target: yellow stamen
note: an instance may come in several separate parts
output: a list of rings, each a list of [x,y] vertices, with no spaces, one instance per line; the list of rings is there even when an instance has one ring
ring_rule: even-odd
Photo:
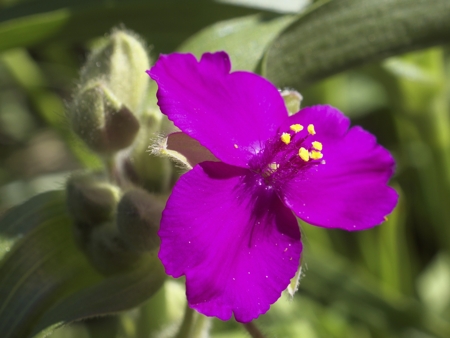
[[[279,168],[279,164],[275,162],[273,162],[268,165],[268,166],[270,170],[275,171]]]
[[[309,152],[303,147],[302,146],[299,150],[299,154],[300,158],[306,162],[310,161],[309,160]]]
[[[264,170],[263,175],[264,177],[268,177],[272,175],[272,174],[276,172],[279,167],[279,164],[275,162],[269,163],[266,170]]]
[[[322,158],[323,156],[323,154],[319,151],[312,150],[310,155],[311,159],[317,160]]]
[[[301,131],[305,128],[302,125],[298,124],[294,124],[290,126],[290,129],[296,133]]]
[[[307,128],[308,132],[310,135],[314,135],[316,134],[315,129],[313,124],[309,124]]]
[[[286,133],[282,133],[281,137],[281,141],[287,145],[291,142],[291,138],[290,134]]]
[[[319,151],[322,151],[323,147],[322,143],[317,141],[313,141],[312,144],[313,148]]]

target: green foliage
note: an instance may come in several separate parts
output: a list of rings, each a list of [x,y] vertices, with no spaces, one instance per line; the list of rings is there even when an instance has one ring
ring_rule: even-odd
[[[182,320],[185,303],[183,284],[166,279],[154,249],[157,242],[147,242],[146,231],[154,238],[160,210],[179,172],[164,158],[154,158],[147,150],[158,134],[175,130],[157,109],[154,83],[139,93],[120,89],[129,87],[134,76],[115,76],[116,93],[140,97],[132,101],[141,127],[132,146],[119,154],[105,158],[95,155],[73,133],[64,115],[89,46],[100,46],[105,39],[96,39],[122,24],[147,40],[153,61],[160,52],[183,51],[200,56],[204,51],[226,50],[231,56],[234,70],[249,70],[261,73],[282,88],[301,90],[302,106],[323,103],[335,105],[376,136],[380,143],[392,151],[397,161],[397,173],[392,183],[401,195],[400,203],[387,222],[377,228],[358,233],[324,230],[301,224],[305,248],[299,289],[292,302],[283,297],[254,323],[269,337],[335,338],[450,337],[450,108],[449,104],[450,54],[439,44],[448,43],[450,34],[450,3],[446,0],[324,0],[320,1],[208,0],[95,0],[74,0],[0,1],[0,187],[0,331],[3,337],[98,337],[135,338],[188,336],[194,338],[207,334],[214,338],[248,337],[243,328],[233,321],[208,320],[188,310]],[[100,176],[87,175],[90,189],[73,187],[73,170],[103,170]],[[69,176],[68,198],[62,191],[39,192],[62,187]],[[297,107],[300,97],[285,94],[292,107]],[[117,315],[62,325],[109,314]],[[93,63],[90,71],[104,69]],[[135,230],[124,226],[133,223]]]
[[[178,50],[182,52],[190,52],[199,57],[202,53],[220,50],[225,50],[230,55],[232,62],[233,70],[242,70],[255,71],[261,58],[272,40],[289,24],[293,21],[294,17],[289,15],[284,16],[262,15],[253,15],[247,17],[239,18],[220,22],[206,28],[184,42]]]
[[[129,28],[142,33],[145,38],[161,50],[169,51],[174,49],[179,43],[201,28],[216,21],[252,13],[251,9],[233,6],[209,0],[192,0],[188,2],[181,0],[154,0],[150,1],[144,0],[55,0],[25,2],[4,8],[0,14],[0,50],[4,50],[19,47],[27,47],[51,41],[60,43],[77,42],[102,35],[113,27],[122,23]]]
[[[263,74],[280,87],[288,86],[301,89],[314,82],[339,72],[365,63],[379,60],[393,55],[442,43],[449,40],[450,24],[448,18],[450,14],[450,3],[446,0],[436,0],[431,3],[420,0],[382,0],[378,1],[366,0],[323,0],[314,5],[279,35],[266,54],[263,66]]]
[[[95,271],[75,242],[71,220],[66,211],[64,195],[61,191],[54,191],[36,196],[20,206],[14,208],[3,217],[0,223],[0,238],[2,259],[0,267],[0,292],[2,300],[0,310],[0,327],[3,337],[31,337],[54,323],[59,325],[88,317],[109,314],[135,307],[156,292],[161,286],[165,278],[162,266],[154,255],[147,258],[143,264],[130,271],[106,277]]]

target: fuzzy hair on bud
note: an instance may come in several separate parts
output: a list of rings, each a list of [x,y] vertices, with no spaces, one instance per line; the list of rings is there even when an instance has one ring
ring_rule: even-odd
[[[119,233],[125,242],[132,248],[137,251],[150,251],[159,247],[160,241],[157,234],[162,212],[164,205],[151,194],[142,189],[134,189],[125,193],[118,205],[117,210],[117,216],[116,220]]]
[[[68,211],[75,220],[90,227],[95,226],[99,224],[113,219],[120,193],[119,189],[115,186],[108,183],[97,175],[91,174],[77,174],[69,179],[66,186],[67,200]]]
[[[137,117],[142,113],[149,84],[149,80],[144,71],[150,67],[150,61],[141,39],[135,34],[123,29],[114,29],[103,45],[92,52],[81,72],[80,81],[77,89],[73,96],[73,101],[68,106],[68,118],[72,128],[91,149],[102,154],[110,154],[130,146],[137,135],[140,125]]]
[[[139,130],[140,126],[138,119],[125,105],[121,104],[117,97],[110,91],[105,83],[101,81],[97,81],[88,85],[75,96],[74,100],[70,106],[69,120],[73,129],[85,142],[90,148],[99,153],[110,153],[118,151],[131,145],[135,138]]]
[[[131,249],[118,232],[114,223],[105,223],[94,229],[85,250],[93,266],[102,274],[109,275],[122,272],[133,268],[139,263],[142,255],[138,252]]]
[[[104,44],[92,52],[88,59],[86,64],[81,71],[81,76],[80,83],[81,87],[95,79],[104,79],[110,89],[122,104],[126,105],[134,114],[141,114],[145,97],[149,86],[149,80],[145,70],[150,68],[150,61],[144,44],[140,37],[135,33],[129,30],[115,28],[111,33]]]

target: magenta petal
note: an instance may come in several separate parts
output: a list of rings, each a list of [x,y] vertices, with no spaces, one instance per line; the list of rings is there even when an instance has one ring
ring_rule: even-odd
[[[230,319],[233,313],[237,321],[247,322],[266,312],[271,304],[277,300],[296,272],[302,248],[298,225],[292,212],[284,206],[272,189],[268,190],[254,184],[253,172],[219,162],[204,162],[182,176],[176,185],[164,211],[159,234],[161,238],[161,248],[159,254],[167,273],[175,277],[186,275],[187,295],[189,305],[207,316],[216,316],[224,321]]]
[[[192,54],[179,54],[161,55],[153,68],[148,73],[157,83],[159,88],[157,93],[158,101],[161,111],[171,119],[177,127],[207,148],[218,158],[227,163],[245,167],[251,155],[259,151],[269,137],[273,136],[281,122],[286,119],[287,113],[284,102],[276,88],[269,82],[258,75],[246,72],[237,72],[229,73],[231,65],[227,54],[223,52],[212,53],[205,53],[198,62]]]
[[[182,132],[176,132],[168,135],[167,138],[167,149],[170,150],[175,151],[185,156],[189,164],[193,167],[197,164],[206,161],[219,161],[208,149],[204,147],[196,140],[187,135]]]
[[[337,140],[341,139],[346,133],[350,125],[350,120],[344,114],[334,107],[327,105],[315,105],[317,106],[306,107],[302,109],[297,113],[284,120],[281,129],[283,131],[289,130],[289,126],[293,124],[300,124],[306,128],[309,124],[313,124],[317,133],[317,138],[324,144],[333,143]]]
[[[285,183],[281,189],[283,191],[285,204],[293,210],[298,217],[311,224],[331,228],[340,228],[348,230],[363,230],[382,223],[386,215],[390,214],[397,203],[398,195],[394,190],[386,185],[393,173],[395,163],[388,151],[376,143],[375,137],[358,126],[350,129],[341,140],[335,139],[332,144],[329,138],[323,149],[324,158],[326,163],[317,165],[304,172],[293,180]],[[316,126],[317,136],[320,137],[320,129]]]

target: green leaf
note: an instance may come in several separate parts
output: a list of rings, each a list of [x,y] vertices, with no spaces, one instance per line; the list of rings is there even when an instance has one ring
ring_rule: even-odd
[[[49,85],[42,71],[36,63],[28,54],[24,49],[15,49],[4,52],[0,56],[0,60],[5,66],[18,85],[25,91],[32,105],[47,124],[57,130],[67,143],[80,162],[87,168],[98,169],[103,166],[98,156],[91,151],[69,128],[64,113],[66,109],[63,100],[56,94],[46,89]]]
[[[165,277],[163,267],[155,256],[146,257],[145,262],[132,270],[107,277],[100,274],[92,267],[83,253],[75,243],[71,221],[66,211],[64,192],[53,191],[36,196],[25,203],[9,211],[0,221],[0,248],[4,255],[0,263],[0,331],[3,337],[30,337],[49,326],[58,323],[62,324],[89,317],[114,313],[135,307],[153,295],[163,284]]]
[[[198,57],[205,52],[212,52],[220,50],[224,50],[230,55],[234,70],[245,70],[254,71],[258,64],[269,43],[296,17],[288,16],[251,15],[246,17],[229,20],[217,23],[204,29],[186,41],[179,49],[181,52],[191,52]]]
[[[308,268],[304,273],[305,277],[301,280],[300,291],[313,299],[329,306],[336,304],[345,304],[342,310],[344,314],[348,316],[351,321],[360,321],[375,331],[394,332],[396,338],[408,328],[413,328],[437,337],[447,337],[450,330],[450,323],[427,309],[415,299],[407,297],[397,293],[382,292],[377,280],[368,275],[362,276],[344,260],[340,259],[337,255],[316,251],[315,254],[303,259]]]
[[[217,0],[220,2],[237,5],[257,8],[270,10],[281,13],[297,13],[314,0],[279,0],[275,1],[271,0]]]
[[[281,33],[268,49],[262,65],[263,74],[280,87],[293,87],[299,89],[328,76],[359,65],[409,51],[448,42],[450,31],[450,2],[446,0],[425,1],[421,0],[326,0],[316,4],[307,12],[298,16],[298,19]]]
[[[25,47],[51,41],[59,41],[66,42],[81,41],[101,35],[110,30],[114,26],[121,24],[144,35],[150,43],[154,44],[163,50],[169,51],[173,49],[185,39],[203,27],[219,20],[255,13],[254,9],[245,8],[218,3],[210,0],[193,0],[189,1],[177,0],[168,1],[158,0],[149,1],[143,0],[47,0],[43,1],[27,2],[4,8],[0,13],[0,50],[18,47]]]

